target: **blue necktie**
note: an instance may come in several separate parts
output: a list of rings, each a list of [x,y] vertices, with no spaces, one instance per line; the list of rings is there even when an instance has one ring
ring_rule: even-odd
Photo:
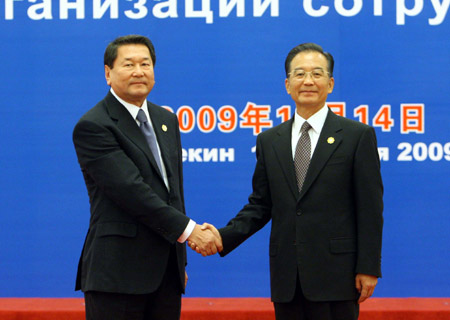
[[[149,123],[145,113],[142,109],[140,109],[137,115],[137,119],[140,123],[140,128],[144,135],[145,135],[146,139],[154,157],[159,169],[161,174],[162,174],[162,168],[157,146],[156,137],[155,133],[152,126]]]

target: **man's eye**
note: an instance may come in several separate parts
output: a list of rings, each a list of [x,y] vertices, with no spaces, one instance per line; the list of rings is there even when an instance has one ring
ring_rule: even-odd
[[[304,77],[305,75],[305,73],[303,72],[297,72],[296,75],[298,77]]]

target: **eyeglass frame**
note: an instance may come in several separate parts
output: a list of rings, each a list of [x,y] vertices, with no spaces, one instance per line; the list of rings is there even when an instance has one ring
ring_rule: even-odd
[[[298,78],[294,76],[294,80],[302,81],[306,80],[308,73],[312,80],[321,80],[323,76],[323,78],[325,78],[325,74],[329,74],[328,75],[329,78],[331,75],[329,71],[325,71],[324,69],[320,68],[316,68],[311,71],[306,71],[301,68],[297,68],[288,73],[289,78],[295,71],[299,71],[302,70],[305,74],[306,75],[302,78]],[[318,71],[319,70],[325,73],[324,74],[324,75],[319,78],[315,78],[313,74],[314,71]]]

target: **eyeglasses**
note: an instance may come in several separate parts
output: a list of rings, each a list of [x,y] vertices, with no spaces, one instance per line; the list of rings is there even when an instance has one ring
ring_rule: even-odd
[[[314,80],[319,80],[323,79],[329,75],[329,72],[327,72],[322,69],[315,69],[311,71],[306,71],[302,69],[296,69],[291,72],[288,75],[293,77],[294,79],[302,81],[306,79],[309,74]]]

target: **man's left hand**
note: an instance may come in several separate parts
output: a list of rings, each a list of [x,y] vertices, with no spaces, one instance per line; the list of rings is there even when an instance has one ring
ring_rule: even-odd
[[[357,289],[360,294],[360,299],[359,297],[358,303],[362,303],[363,302],[370,297],[371,297],[377,284],[378,280],[379,279],[375,276],[363,274],[357,274],[355,280],[356,289]]]

